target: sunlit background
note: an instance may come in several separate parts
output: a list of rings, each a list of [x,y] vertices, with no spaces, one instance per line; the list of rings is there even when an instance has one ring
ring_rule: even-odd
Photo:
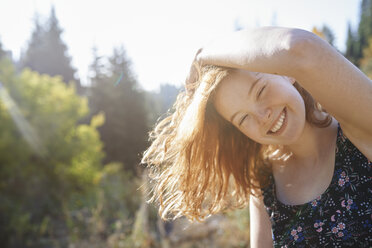
[[[170,108],[180,90],[197,49],[212,40],[240,29],[272,25],[300,28],[313,32],[326,40],[371,78],[372,72],[372,0],[280,0],[157,0],[108,0],[104,1],[48,0],[1,0],[0,5],[0,247],[205,247],[249,247],[249,215],[247,209],[232,211],[209,218],[206,222],[190,224],[186,219],[163,223],[157,216],[157,206],[146,204],[147,196],[144,192],[150,188],[144,166],[139,164],[142,153],[148,145],[148,132],[159,118]]]
[[[133,63],[133,68],[142,87],[147,90],[158,88],[161,83],[168,83],[179,85],[183,82],[187,68],[196,50],[202,45],[214,38],[233,31],[238,28],[272,25],[294,27],[310,30],[315,27],[320,28],[326,25],[331,29],[335,37],[335,45],[341,51],[345,51],[348,23],[355,29],[358,25],[360,0],[314,0],[310,1],[306,0],[195,0],[182,1],[174,0],[139,0],[131,1],[127,0],[85,1],[63,0],[1,0],[0,5],[0,37],[5,48],[12,51],[15,59],[19,58],[20,53],[26,49],[33,29],[35,17],[38,13],[40,21],[44,21],[49,15],[51,5],[55,5],[56,15],[63,30],[62,38],[68,47],[68,52],[72,59],[72,66],[77,69],[77,75],[83,84],[89,84],[89,65],[92,61],[92,48],[96,45],[99,55],[108,55],[114,46],[123,45]]]

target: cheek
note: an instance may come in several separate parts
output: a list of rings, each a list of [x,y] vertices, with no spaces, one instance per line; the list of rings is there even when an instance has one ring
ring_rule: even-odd
[[[239,130],[246,136],[252,140],[259,143],[262,143],[262,136],[260,133],[260,128],[257,123],[255,123],[251,118],[250,120],[246,120],[245,122]]]
[[[280,95],[281,101],[285,101],[282,103],[285,104],[295,112],[299,114],[305,110],[305,106],[304,101],[302,97],[295,87],[291,85],[282,85],[284,89],[279,92],[281,93],[276,93],[277,97],[278,96]],[[271,94],[275,94],[275,93],[275,92],[270,92]]]
[[[291,98],[293,102],[294,108],[295,108],[294,111],[301,115],[305,116],[305,103],[302,97],[298,91],[296,90],[291,96]]]

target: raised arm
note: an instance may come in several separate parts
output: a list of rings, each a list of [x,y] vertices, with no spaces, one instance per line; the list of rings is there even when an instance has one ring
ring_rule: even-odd
[[[289,75],[293,69],[288,66],[294,63],[291,59],[295,58],[299,61],[300,54],[297,55],[294,49],[295,44],[299,37],[301,30],[295,29],[272,27],[266,27],[255,29],[246,29],[235,32],[220,38],[208,44],[198,51],[196,59],[203,64],[210,64],[228,67],[244,69],[252,71],[276,74]],[[294,66],[299,66],[298,61]]]
[[[244,69],[252,71],[285,75],[293,77],[333,116],[340,122],[344,132],[353,143],[371,160],[372,156],[372,82],[357,68],[326,42],[310,32],[298,29],[270,27],[239,31],[215,41],[204,47],[196,59],[202,64],[209,64]]]

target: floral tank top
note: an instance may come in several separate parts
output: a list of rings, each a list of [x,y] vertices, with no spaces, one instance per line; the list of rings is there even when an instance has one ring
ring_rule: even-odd
[[[371,185],[372,171],[372,162],[367,159],[343,134],[340,126],[338,126],[337,143],[334,173],[331,183],[325,192],[310,202],[300,205],[286,205],[277,200],[276,196],[274,180],[273,176],[270,177],[271,183],[268,187],[263,189],[263,199],[266,210],[269,214],[272,225],[272,232],[274,247],[372,247],[372,189]]]

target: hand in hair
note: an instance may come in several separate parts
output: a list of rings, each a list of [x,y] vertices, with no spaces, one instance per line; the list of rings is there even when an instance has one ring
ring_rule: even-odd
[[[187,91],[190,89],[189,85],[193,84],[198,81],[200,74],[201,62],[200,64],[198,56],[201,54],[202,48],[199,48],[197,52],[191,65],[190,68],[188,75],[185,82],[185,87]]]
[[[251,71],[285,75],[288,75],[289,71],[288,65],[292,62],[288,59],[293,58],[293,56],[295,42],[304,30],[274,27],[265,27],[256,29],[246,29],[235,32],[213,41],[208,44],[198,51],[194,61],[196,61],[200,64],[205,65],[210,64],[225,67],[244,69]]]
[[[263,28],[242,30],[223,37],[210,43],[197,53],[195,61],[203,65],[212,65],[249,70],[250,71],[284,75],[295,78],[332,116],[336,118],[343,128],[344,132],[348,137],[368,158],[372,160],[372,82],[357,68],[353,65],[336,50],[326,42],[314,34],[305,30],[275,27],[265,27]]]

